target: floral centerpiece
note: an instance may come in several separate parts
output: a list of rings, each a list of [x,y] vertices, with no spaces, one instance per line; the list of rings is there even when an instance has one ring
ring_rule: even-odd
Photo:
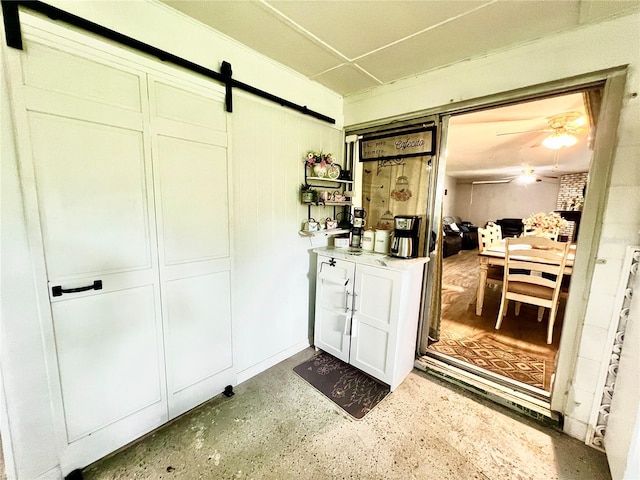
[[[539,212],[528,217],[522,220],[526,230],[534,231],[541,235],[545,235],[557,233],[559,229],[568,226],[568,222],[557,213],[553,212],[546,214],[543,212]]]
[[[334,164],[334,158],[331,153],[328,153],[309,151],[305,157],[306,167],[312,171],[313,176],[320,177],[325,177],[327,173],[327,169]]]

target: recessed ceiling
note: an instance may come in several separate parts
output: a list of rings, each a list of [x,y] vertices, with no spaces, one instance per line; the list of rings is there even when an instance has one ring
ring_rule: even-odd
[[[580,92],[556,97],[542,99],[455,116],[450,119],[447,138],[446,165],[446,175],[456,178],[460,181],[486,179],[496,179],[519,175],[528,169],[533,169],[535,174],[541,176],[555,176],[568,173],[584,172],[588,171],[592,155],[589,138],[594,132],[586,111],[584,95]],[[575,145],[554,150],[542,146],[542,141],[554,132],[549,127],[550,117],[574,112],[585,118],[586,124],[576,132],[571,133],[579,140]]]
[[[277,0],[161,0],[166,4],[344,96],[452,64],[488,54],[550,35],[607,19],[640,11],[640,0],[563,0],[559,1],[537,0],[522,1],[512,0],[431,0],[409,1],[385,0],[368,1],[336,0],[282,1]]]

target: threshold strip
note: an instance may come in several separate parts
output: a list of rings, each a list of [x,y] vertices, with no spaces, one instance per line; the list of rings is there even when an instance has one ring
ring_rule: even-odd
[[[441,360],[434,357],[425,355],[416,359],[413,367],[471,391],[494,402],[516,411],[543,423],[562,428],[563,418],[561,414],[550,410],[549,397],[544,400],[514,388],[514,385],[506,385],[485,377],[479,376],[474,372],[452,365],[446,361]]]

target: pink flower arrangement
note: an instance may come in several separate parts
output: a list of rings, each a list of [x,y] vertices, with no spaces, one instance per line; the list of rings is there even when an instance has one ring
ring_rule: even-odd
[[[334,159],[331,153],[323,154],[325,153],[319,152],[309,151],[305,157],[305,161],[308,167],[312,167],[316,164],[320,164],[322,167],[326,167],[329,164],[333,163]]]
[[[546,214],[543,212],[539,212],[528,217],[522,220],[524,226],[530,229],[538,229],[547,232],[552,232],[564,227],[568,226],[568,222],[557,213],[553,212]]]

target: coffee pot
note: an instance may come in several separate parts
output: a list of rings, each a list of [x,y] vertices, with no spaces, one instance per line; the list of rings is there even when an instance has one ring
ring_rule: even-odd
[[[337,221],[338,219],[338,228],[343,229],[351,229],[353,225],[352,224],[352,215],[348,212],[342,211],[344,212],[339,212],[336,216]]]

